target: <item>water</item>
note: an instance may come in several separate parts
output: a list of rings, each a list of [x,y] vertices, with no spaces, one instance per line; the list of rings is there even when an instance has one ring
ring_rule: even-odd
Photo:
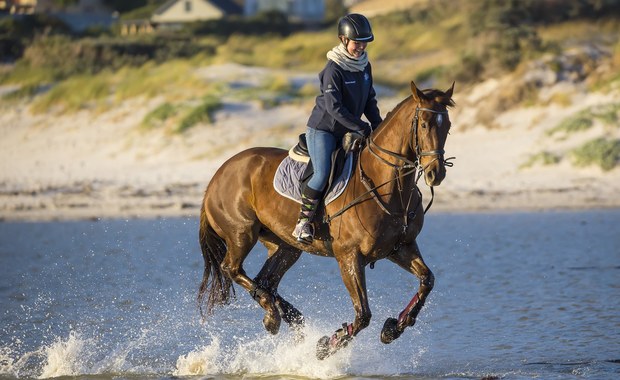
[[[436,274],[436,285],[415,326],[389,346],[378,341],[384,319],[397,316],[418,287],[413,277],[386,260],[378,262],[374,270],[366,270],[373,321],[348,348],[321,362],[314,358],[315,341],[354,318],[351,302],[339,276],[336,260],[306,255],[285,276],[279,292],[306,315],[305,341],[297,342],[284,324],[278,336],[271,336],[262,329],[262,310],[239,287],[237,299],[203,323],[197,311],[195,298],[202,271],[202,260],[197,241],[197,220],[191,219],[122,220],[38,223],[0,223],[0,379],[67,377],[86,379],[138,378],[165,379],[181,377],[219,379],[343,378],[450,379],[496,377],[504,379],[608,379],[620,377],[620,210],[497,214],[430,214],[419,242],[426,261]],[[245,264],[252,277],[265,257],[265,249],[258,245]]]

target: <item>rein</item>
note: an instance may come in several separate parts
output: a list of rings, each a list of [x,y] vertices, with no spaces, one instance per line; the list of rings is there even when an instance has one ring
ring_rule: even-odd
[[[415,180],[415,187],[419,196],[419,203],[423,199],[417,184],[425,170],[433,161],[424,166],[420,164],[420,157],[427,156],[441,156],[446,152],[442,149],[438,150],[422,151],[418,141],[419,111],[425,111],[437,114],[448,114],[448,111],[438,111],[428,108],[421,108],[417,104],[415,113],[411,123],[412,125],[409,133],[413,136],[409,141],[410,146],[416,155],[416,160],[412,161],[406,157],[394,152],[388,150],[377,145],[371,136],[369,136],[367,145],[370,153],[382,162],[391,167],[397,170],[400,174],[389,180],[379,185],[373,186],[372,180],[366,175],[362,167],[360,156],[361,156],[362,149],[358,155],[358,167],[361,181],[366,188],[367,191],[354,199],[340,210],[334,214],[324,219],[324,222],[329,223],[351,208],[369,199],[366,195],[370,195],[385,213],[392,216],[404,216],[403,229],[403,234],[407,227],[409,216],[407,212],[411,203],[413,192],[410,195],[406,205],[404,203],[402,199],[402,194],[403,190],[400,179],[417,172]],[[390,212],[380,198],[376,190],[394,181],[398,181],[399,189],[399,194],[401,194],[401,204],[403,208],[402,214],[395,214]],[[377,150],[404,163],[400,165],[394,164],[380,156],[375,150]],[[431,200],[424,210],[424,215],[430,208],[434,199],[434,187],[430,185],[431,196]],[[444,160],[444,165],[448,167],[453,166],[453,163],[447,161],[452,158]],[[402,173],[403,170],[407,170],[406,172]]]

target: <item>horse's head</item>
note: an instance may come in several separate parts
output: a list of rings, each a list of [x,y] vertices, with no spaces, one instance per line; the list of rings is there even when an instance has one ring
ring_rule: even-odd
[[[412,124],[412,149],[424,171],[425,180],[428,186],[438,186],[445,177],[446,173],[444,154],[444,147],[451,124],[448,113],[447,108],[455,105],[452,99],[454,84],[445,92],[438,90],[419,90],[412,80],[411,85],[412,97],[415,107]]]

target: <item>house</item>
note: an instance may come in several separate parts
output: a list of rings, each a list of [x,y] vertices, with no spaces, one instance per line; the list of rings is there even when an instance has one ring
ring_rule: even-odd
[[[242,10],[237,4],[231,1],[221,0],[169,0],[156,10],[151,18],[151,22],[158,25],[165,24],[176,24],[199,21],[203,21],[223,18],[223,17],[234,14],[241,14]]]
[[[246,17],[250,17],[263,12],[274,11],[279,11],[288,16],[291,21],[304,22],[314,22],[323,20],[325,12],[325,4],[323,0],[168,0],[163,5],[156,9],[149,20],[123,20],[120,26],[122,35],[149,33],[156,28],[174,29],[185,23],[220,19],[233,15],[242,15]]]
[[[278,11],[286,14],[291,21],[304,22],[310,22],[323,21],[325,14],[325,0],[245,0],[244,11],[244,16],[252,16],[262,12],[273,11]]]
[[[120,24],[120,31],[122,35],[147,34],[153,32],[156,28],[173,29],[178,27],[184,23],[219,19],[231,15],[242,14],[242,9],[238,4],[233,1],[227,0],[169,0],[155,10],[150,19],[132,20],[123,20]]]

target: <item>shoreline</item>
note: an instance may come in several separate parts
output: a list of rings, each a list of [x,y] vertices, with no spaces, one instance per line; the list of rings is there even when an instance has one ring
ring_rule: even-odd
[[[91,189],[87,192],[67,191],[48,192],[41,195],[24,193],[16,195],[0,193],[0,203],[4,208],[0,214],[0,223],[21,222],[40,222],[132,219],[198,218],[205,186],[187,184],[183,186],[177,184],[178,189],[183,187],[186,191],[172,195],[170,188],[150,189],[133,189],[123,188],[117,192],[107,187],[102,187],[95,191]],[[459,193],[447,189],[443,191],[440,186],[435,188],[435,197],[428,214],[507,213],[532,212],[552,212],[590,210],[607,210],[620,209],[620,199],[605,194],[599,197],[584,197],[581,191],[547,191],[538,189],[503,191],[487,191],[477,190]],[[431,199],[425,187],[423,201],[425,208]]]

